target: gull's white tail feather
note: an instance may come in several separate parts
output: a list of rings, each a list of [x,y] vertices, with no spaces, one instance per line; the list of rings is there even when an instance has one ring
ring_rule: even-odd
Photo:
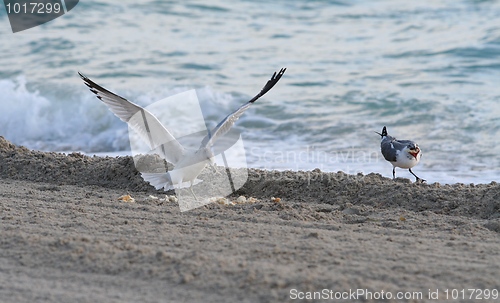
[[[173,189],[170,179],[167,173],[141,173],[142,178],[146,181],[148,182],[158,190],[163,188],[167,190]]]
[[[172,190],[176,188],[178,189],[183,188],[188,188],[192,185],[190,181],[179,183],[174,187],[171,182],[170,177],[167,173],[141,173],[142,178],[153,186],[158,190],[163,188],[165,191]],[[196,178],[193,182],[193,186],[203,181],[202,180]]]

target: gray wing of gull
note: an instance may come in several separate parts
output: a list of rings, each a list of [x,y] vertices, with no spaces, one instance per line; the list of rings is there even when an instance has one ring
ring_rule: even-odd
[[[385,136],[381,142],[381,151],[383,155],[386,160],[392,162],[396,162],[396,161],[397,149],[396,151],[397,146],[394,146],[395,138],[394,138],[390,136]]]
[[[234,124],[253,103],[268,92],[280,79],[286,70],[286,68],[282,68],[278,73],[275,72],[271,78],[257,95],[255,96],[249,101],[227,116],[211,131],[208,134],[203,140],[200,148],[211,147],[215,142],[219,138],[225,134],[231,129]]]
[[[97,84],[79,72],[80,76],[93,93],[119,118],[130,126],[140,137],[148,145],[151,150],[158,149],[161,151],[161,156],[170,163],[176,164],[184,153],[184,148],[162,124],[155,116],[145,109],[112,92]]]

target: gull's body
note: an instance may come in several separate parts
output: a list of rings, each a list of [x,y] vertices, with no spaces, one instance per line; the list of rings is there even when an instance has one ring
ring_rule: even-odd
[[[142,172],[141,175],[145,181],[147,181],[157,189],[171,190],[177,188],[177,189],[189,187],[189,188],[203,181],[196,178],[207,165],[213,165],[214,163],[213,157],[209,149],[200,149],[198,150],[192,150],[186,149],[179,162],[174,163],[174,169],[166,173],[148,173]]]
[[[165,173],[141,173],[142,177],[157,189],[168,190],[178,188],[189,187],[195,197],[192,186],[200,182],[198,176],[207,164],[214,164],[214,155],[211,149],[216,140],[228,132],[240,116],[258,99],[266,93],[279,81],[286,69],[284,68],[276,72],[256,96],[223,119],[202,141],[198,150],[186,149],[174,137],[160,122],[155,116],[145,109],[107,90],[80,73],[79,75],[94,94],[119,118],[130,126],[141,138],[144,142],[148,143],[150,149],[157,151],[162,158],[174,165],[174,169]]]
[[[389,135],[388,136],[386,128],[384,125],[382,133],[375,132],[381,136],[381,151],[385,159],[390,162],[393,166],[393,178],[395,178],[395,168],[397,167],[407,169],[415,176],[417,182],[426,182],[417,176],[412,172],[411,168],[418,164],[421,158],[422,153],[417,143],[413,141],[409,140],[397,140],[396,138]]]

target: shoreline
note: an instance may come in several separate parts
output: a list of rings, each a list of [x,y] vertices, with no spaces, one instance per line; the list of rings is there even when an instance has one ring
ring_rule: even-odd
[[[408,179],[388,179],[377,174],[361,175],[338,173],[249,170],[248,182],[229,198],[234,201],[240,196],[253,197],[252,202],[232,205],[211,204],[181,213],[177,203],[151,199],[149,195],[162,196],[164,192],[155,190],[140,178],[130,157],[89,157],[79,154],[44,153],[15,146],[0,137],[0,233],[0,296],[18,302],[89,301],[123,302],[164,302],[168,301],[217,302],[223,301],[262,302],[290,301],[292,288],[303,293],[327,290],[367,289],[374,292],[420,291],[425,296],[408,302],[426,302],[429,289],[440,291],[440,299],[444,300],[444,289],[499,289],[500,251],[500,185],[496,183],[473,185],[414,184]],[[123,194],[130,194],[136,202],[128,203],[117,200]],[[359,298],[351,301],[377,302],[373,299]],[[387,302],[401,302],[390,298]]]

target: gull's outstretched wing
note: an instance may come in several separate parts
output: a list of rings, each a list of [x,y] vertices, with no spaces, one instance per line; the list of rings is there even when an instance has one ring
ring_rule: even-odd
[[[280,79],[286,70],[286,68],[282,68],[278,73],[275,72],[271,78],[257,95],[255,96],[249,101],[230,114],[221,121],[203,140],[200,148],[211,147],[217,139],[227,133],[239,118],[251,105],[251,104],[257,100],[269,91]]]
[[[184,152],[184,148],[160,122],[155,116],[145,109],[110,91],[97,84],[79,72],[78,73],[84,82],[97,97],[99,99],[108,106],[109,109],[118,117],[125,122],[136,132],[137,132],[143,141],[148,144],[151,150],[160,149],[163,153],[162,157],[169,162],[175,164],[180,159]]]

